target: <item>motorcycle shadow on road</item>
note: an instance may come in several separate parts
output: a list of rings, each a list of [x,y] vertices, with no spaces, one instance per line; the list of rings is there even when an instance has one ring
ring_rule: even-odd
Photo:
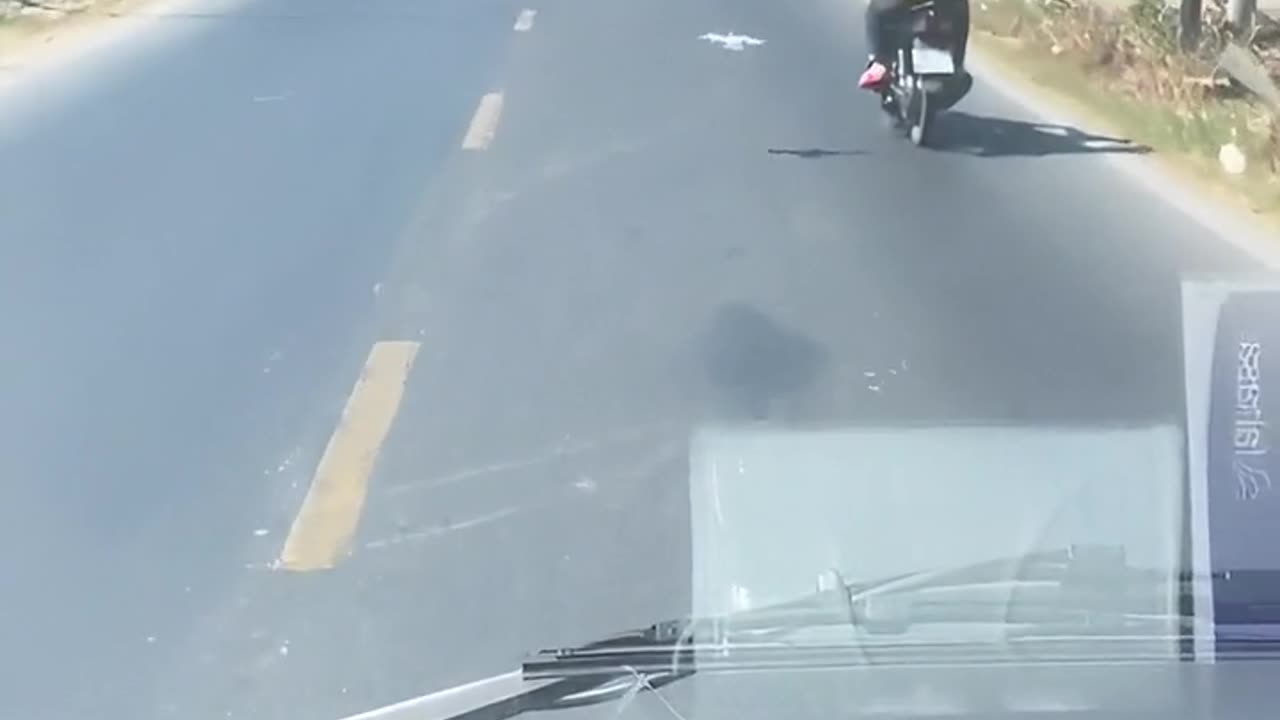
[[[1067,154],[1145,154],[1151,152],[1151,148],[1122,138],[1091,134],[1070,126],[1048,123],[1027,122],[975,115],[959,111],[951,111],[937,118],[932,145],[938,151],[968,154],[980,157],[1032,157]]]

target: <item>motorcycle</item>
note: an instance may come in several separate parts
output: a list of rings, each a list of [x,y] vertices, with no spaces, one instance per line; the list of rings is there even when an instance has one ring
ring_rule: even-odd
[[[905,129],[913,144],[926,147],[931,137],[935,117],[958,102],[972,87],[972,76],[956,67],[952,49],[957,40],[957,22],[967,22],[967,17],[957,18],[955,13],[948,12],[947,0],[918,0],[907,7],[905,24],[895,31],[897,51],[889,70],[888,77],[880,90],[881,106],[897,129]]]

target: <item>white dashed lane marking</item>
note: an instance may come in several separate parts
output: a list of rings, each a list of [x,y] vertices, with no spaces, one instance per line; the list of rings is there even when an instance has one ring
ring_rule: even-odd
[[[537,11],[532,9],[523,9],[519,14],[515,22],[513,29],[517,32],[527,32],[531,30],[533,26]]]

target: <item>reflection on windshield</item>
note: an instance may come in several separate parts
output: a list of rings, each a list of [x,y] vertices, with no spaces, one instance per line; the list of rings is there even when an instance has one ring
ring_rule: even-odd
[[[958,0],[907,7],[884,2],[728,0],[0,0],[0,374],[2,379],[0,718],[143,720],[454,717],[542,710],[547,716],[836,717],[1062,706],[1165,713],[1189,707],[1183,674],[1266,659],[1275,623],[1272,347],[1274,232],[1254,243],[1250,219],[1213,213],[1203,188],[1139,180],[1181,141],[1239,168],[1223,191],[1275,194],[1273,115],[1213,69],[1228,34],[1206,20],[1204,57],[1174,48],[1163,4],[1121,12],[995,0],[950,18]],[[1087,88],[1123,110],[1134,84],[1177,132],[1146,134],[1039,110],[1009,77],[1024,71],[1046,86],[1087,65]],[[1270,64],[1274,27],[1258,20],[1246,56]],[[1120,71],[1138,49],[1158,46],[1164,59]]]

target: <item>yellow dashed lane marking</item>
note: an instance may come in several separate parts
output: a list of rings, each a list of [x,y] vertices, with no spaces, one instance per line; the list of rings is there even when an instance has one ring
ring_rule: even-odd
[[[332,568],[349,546],[357,527],[367,492],[367,485],[381,447],[394,421],[404,392],[405,382],[419,347],[417,342],[379,342],[373,346],[345,407],[341,418],[323,454],[307,494],[282,549],[279,566],[289,571],[308,571]]]
[[[462,150],[485,150],[490,145],[496,132],[503,105],[503,95],[499,91],[485,95],[481,100],[474,114],[470,125],[462,143]]]

